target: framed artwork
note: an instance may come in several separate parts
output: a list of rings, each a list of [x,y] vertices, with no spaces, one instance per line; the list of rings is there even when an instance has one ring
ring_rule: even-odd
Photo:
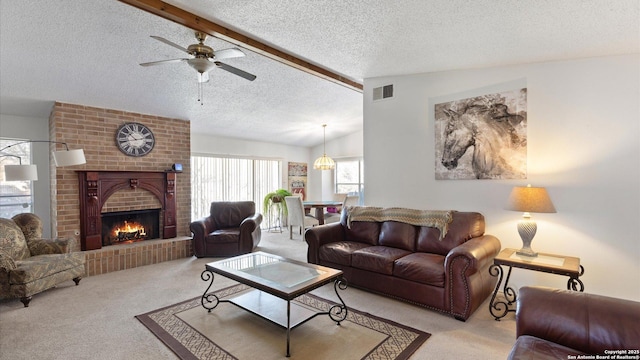
[[[288,181],[289,191],[294,194],[300,194],[303,200],[307,199],[306,198],[307,170],[307,163],[289,162],[288,165]]]
[[[440,180],[483,179],[526,179],[527,175],[527,88],[495,93],[436,104],[434,108],[435,140],[435,179]]]

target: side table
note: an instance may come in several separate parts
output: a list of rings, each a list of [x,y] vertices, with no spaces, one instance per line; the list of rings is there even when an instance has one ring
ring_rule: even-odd
[[[524,269],[566,276],[568,276],[567,289],[570,290],[584,292],[584,283],[578,278],[584,274],[584,269],[580,262],[580,258],[554,254],[539,253],[537,257],[518,255],[516,249],[507,248],[502,250],[494,259],[494,264],[490,266],[489,271],[490,275],[499,277],[490,302],[490,312],[497,322],[509,312],[515,312],[515,303],[517,299],[516,291],[508,285],[512,269],[513,267]],[[501,286],[503,287],[504,300],[497,300],[496,296]],[[504,271],[503,266],[508,268],[506,278],[504,278]]]

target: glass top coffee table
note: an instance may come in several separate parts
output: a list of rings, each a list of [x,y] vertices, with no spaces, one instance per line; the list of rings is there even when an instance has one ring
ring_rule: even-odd
[[[313,318],[318,315],[327,315],[339,325],[347,316],[347,307],[337,291],[347,289],[347,283],[342,277],[343,271],[289,259],[275,255],[262,252],[255,252],[206,264],[205,269],[201,275],[202,280],[210,282],[201,299],[202,306],[210,312],[221,302],[229,302],[286,329],[287,336],[286,357],[290,357],[290,330]],[[311,291],[330,282],[334,282],[334,288],[337,296],[341,303],[333,306],[326,312],[317,312],[291,302],[295,298]],[[254,289],[229,299],[220,299],[213,293],[208,293],[214,281],[214,273],[227,277]]]

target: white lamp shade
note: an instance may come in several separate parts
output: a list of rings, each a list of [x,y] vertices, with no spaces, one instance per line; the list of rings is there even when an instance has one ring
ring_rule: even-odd
[[[56,167],[78,165],[85,164],[86,162],[83,149],[76,149],[72,150],[68,150],[54,151],[53,156]]]
[[[335,161],[329,157],[325,154],[323,154],[323,156],[315,160],[314,165],[313,164],[314,169],[323,170],[333,170],[335,167]]]
[[[37,165],[5,165],[4,168],[6,181],[23,181],[30,180],[34,181],[38,179],[37,172]]]

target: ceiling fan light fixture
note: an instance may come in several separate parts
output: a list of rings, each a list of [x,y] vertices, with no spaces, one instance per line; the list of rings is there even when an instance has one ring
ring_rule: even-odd
[[[187,60],[188,64],[198,72],[203,73],[207,72],[215,67],[215,64],[210,61],[206,58],[200,57],[195,57],[195,58]]]

